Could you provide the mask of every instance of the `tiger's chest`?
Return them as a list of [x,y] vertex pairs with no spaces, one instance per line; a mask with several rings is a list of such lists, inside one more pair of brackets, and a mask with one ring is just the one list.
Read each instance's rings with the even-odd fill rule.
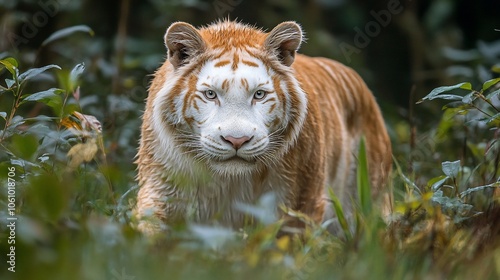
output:
[[183,193],[185,203],[182,210],[189,220],[201,223],[210,223],[215,222],[225,226],[236,228],[243,226],[248,217],[255,216],[254,210],[264,215],[276,217],[279,205],[290,206],[290,199],[286,182],[278,173],[272,173],[262,178],[246,176],[227,178],[223,178],[215,176],[209,177],[197,178],[192,181],[198,181],[189,187],[189,191]]

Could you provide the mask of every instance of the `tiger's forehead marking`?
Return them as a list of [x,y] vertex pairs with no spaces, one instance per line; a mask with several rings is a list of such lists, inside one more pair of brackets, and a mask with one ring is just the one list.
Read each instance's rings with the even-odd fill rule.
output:
[[229,60],[222,60],[218,62],[213,66],[217,68],[225,66],[231,63]]
[[249,52],[239,49],[235,49],[231,51],[214,57],[211,63],[207,63],[200,71],[201,77],[205,76],[205,78],[201,78],[200,85],[207,87],[213,87],[226,93],[230,92],[233,87],[236,87],[246,92],[256,88],[271,84],[267,78],[269,77],[269,72],[264,61],[263,63],[260,58],[255,56],[253,52]]
[[249,60],[244,60],[243,58],[242,63],[244,64],[251,67],[257,67],[258,69],[259,65],[258,64]]
[[[214,67],[219,68],[219,67],[223,67],[229,64],[232,64],[232,70],[237,70],[238,67],[239,57],[235,55],[232,62],[229,60],[221,60],[215,63]],[[252,67],[258,68],[259,66],[257,63],[247,59],[243,59],[242,58],[241,63],[247,66]]]
[[252,67],[258,68],[259,64],[251,60],[251,58],[246,58],[241,59],[240,56],[247,56],[252,57],[256,59],[256,58],[251,55],[251,53],[246,52],[242,52],[234,51],[232,55],[232,60],[222,60],[216,63],[214,67],[221,67],[226,66],[226,65],[231,63],[231,68],[234,72],[235,71],[237,70],[240,63],[241,63],[247,66]]
[[234,52],[233,57],[233,59],[231,68],[234,72],[235,71],[238,69],[238,65],[240,61],[239,56],[240,55],[236,52]]

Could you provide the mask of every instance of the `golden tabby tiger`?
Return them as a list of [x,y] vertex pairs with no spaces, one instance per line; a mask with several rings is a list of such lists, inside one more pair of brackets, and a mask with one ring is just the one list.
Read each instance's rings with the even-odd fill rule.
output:
[[[302,28],[294,22],[281,23],[268,33],[237,22],[223,21],[198,29],[187,23],[177,22],[168,27],[165,37],[169,57],[157,72],[150,88],[144,115],[137,161],[139,188],[136,215],[140,220],[139,229],[145,232],[156,232],[165,228],[166,224],[182,220],[217,223],[237,228],[244,224],[244,214],[234,208],[236,203],[252,204],[265,193],[274,192],[278,205],[307,214],[317,223],[334,218],[326,189],[332,188],[350,214],[352,208],[351,203],[356,192],[356,158],[360,137],[365,135],[373,195],[379,194],[391,168],[391,146],[381,114],[372,94],[360,77],[351,69],[337,62],[324,58],[314,58],[296,53],[303,40]],[[333,231],[338,223],[333,223]]]

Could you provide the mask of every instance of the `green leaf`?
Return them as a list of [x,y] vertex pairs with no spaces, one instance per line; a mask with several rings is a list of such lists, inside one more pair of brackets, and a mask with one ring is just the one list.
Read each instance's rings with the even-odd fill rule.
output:
[[9,87],[9,89],[15,84],[15,80],[11,79],[5,79],[5,81],[8,89]]
[[467,110],[475,108],[476,107],[471,106],[471,104],[465,103],[462,101],[454,101],[447,104],[442,107],[442,110],[450,109],[454,109]]
[[38,115],[36,116],[31,118],[27,118],[24,120],[29,121],[42,122],[49,121],[53,121],[59,119],[58,117],[51,117],[44,115]]
[[485,82],[482,87],[482,90],[485,91],[496,84],[500,82],[500,78],[494,78],[496,79],[492,79]]
[[1,61],[6,61],[8,62],[15,67],[18,68],[18,63],[16,59],[11,57],[8,57],[4,59]]
[[18,127],[24,124],[25,122],[24,118],[21,116],[17,115],[13,117],[10,123],[10,124],[7,129],[6,132],[12,134],[16,132],[17,127]]
[[409,186],[419,194],[422,195],[421,191],[420,190],[416,184],[405,175],[402,171],[402,169],[397,160],[396,160],[393,155],[393,162],[395,163],[396,169],[398,173],[403,180],[406,186]]
[[71,71],[69,77],[69,85],[71,90],[73,91],[77,85],[78,79],[85,69],[85,67],[84,63],[79,63],[81,64],[77,64]]
[[357,183],[358,197],[361,210],[364,215],[368,215],[372,211],[371,198],[371,191],[367,159],[365,143],[365,139],[363,136],[360,141],[359,148],[358,158],[357,175]]
[[456,178],[460,170],[461,165],[460,164],[460,160],[452,162],[446,161],[447,162],[442,162],[442,169],[443,173],[451,178]]
[[28,160],[32,159],[36,152],[39,145],[38,140],[34,135],[28,134],[22,135],[18,134],[14,134],[11,139],[12,139],[11,151],[18,157],[23,159]]
[[29,187],[25,190],[26,198],[26,204],[36,211],[32,214],[38,216],[51,222],[57,222],[67,207],[69,202],[69,193],[71,189],[71,185],[64,184],[54,173],[44,173],[39,176],[34,176],[30,178]]
[[10,161],[11,164],[17,166],[18,166],[24,169],[28,166],[31,167],[36,168],[40,168],[40,165],[37,164],[26,160],[21,159],[17,159],[11,158]]
[[420,103],[426,100],[432,100],[437,98],[453,100],[461,100],[462,98],[461,96],[455,95],[441,95],[441,93],[447,92],[456,89],[472,90],[472,86],[469,82],[465,82],[463,83],[458,84],[451,86],[444,86],[436,88],[418,102],[416,103]]
[[472,92],[464,96],[461,100],[463,103],[470,104],[476,99],[477,99],[477,95],[476,97],[475,92]]
[[18,65],[17,61],[13,58],[9,57],[2,60],[0,60],[0,64],[4,66],[11,74],[13,77],[17,77],[16,76]]
[[38,157],[38,160],[42,163],[43,163],[47,162],[50,158],[49,154],[45,153],[47,154],[43,154],[42,156]]
[[231,229],[227,228],[213,226],[197,225],[193,224],[189,226],[190,231],[193,233],[194,237],[201,241],[207,248],[214,250],[222,248],[226,244],[234,240],[237,234]]
[[93,30],[89,27],[85,25],[77,25],[79,26],[74,26],[62,29],[55,32],[42,42],[42,47],[54,41],[68,36],[76,32],[82,32],[89,33],[92,37],[94,34]]
[[51,88],[51,89],[35,93],[30,95],[25,98],[24,98],[23,102],[32,101],[37,101],[45,103],[47,103],[43,101],[48,101],[52,99],[54,97],[59,96],[57,95],[64,92],[64,91],[60,89],[55,88]]
[[19,75],[19,78],[20,82],[26,81],[46,71],[50,69],[55,68],[60,70],[61,68],[57,65],[55,65],[51,64],[53,65],[49,65],[39,68],[33,68]]
[[[459,95],[449,94],[441,94],[443,95],[439,95],[432,99],[436,99],[451,100],[462,100],[463,98],[463,97]],[[429,100],[431,100],[430,98]]]
[[428,185],[432,191],[436,191],[437,190],[443,185],[446,180],[450,178],[450,177],[445,175],[441,175],[441,176],[436,177],[428,181]]
[[[77,111],[81,111],[81,109],[78,104],[70,103],[71,104],[66,104],[63,109],[62,114],[65,117],[70,115],[74,112]],[[58,112],[58,115],[62,113],[60,112]]]
[[351,233],[344,213],[343,208],[337,196],[336,196],[331,188],[328,188],[328,192],[337,218],[346,238],[346,240],[350,240],[351,238]]
[[486,99],[490,100],[499,95],[500,95],[500,89],[498,89],[490,93],[486,96]]
[[496,126],[500,126],[500,113],[498,113],[494,115],[486,120],[487,125],[488,124],[492,124]]
[[480,191],[491,188],[500,188],[500,183],[496,182],[498,183],[493,183],[488,185],[480,186],[472,188],[470,188],[460,193],[460,197],[462,198],[474,192]]
[[473,206],[462,202],[458,197],[451,198],[444,195],[442,190],[437,190],[433,195],[431,199],[432,202],[440,206],[443,213],[448,216],[453,218],[454,222],[457,223],[462,221],[470,215],[470,211],[472,210]]
[[262,223],[262,224],[267,225],[274,223],[279,219],[274,213],[277,205],[275,192],[270,192],[266,193],[259,198],[257,205],[253,205],[242,203],[235,203],[235,207],[237,210],[254,217]]
[[500,64],[497,64],[491,67],[493,68],[491,69],[493,72],[500,73]]

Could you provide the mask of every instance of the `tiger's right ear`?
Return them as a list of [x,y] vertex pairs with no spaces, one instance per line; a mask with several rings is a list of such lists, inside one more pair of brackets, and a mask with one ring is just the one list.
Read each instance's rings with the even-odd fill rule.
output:
[[166,47],[168,48],[168,59],[175,69],[187,63],[189,58],[202,52],[207,48],[205,42],[196,28],[189,24],[184,22],[176,22],[168,28],[164,38]]
[[295,57],[296,52],[299,48],[303,40],[303,32],[301,27],[296,23],[292,21],[287,21],[289,22],[284,22],[276,26],[267,36],[264,42],[264,48],[271,53],[277,56],[281,63],[286,66],[290,66],[293,62]]

